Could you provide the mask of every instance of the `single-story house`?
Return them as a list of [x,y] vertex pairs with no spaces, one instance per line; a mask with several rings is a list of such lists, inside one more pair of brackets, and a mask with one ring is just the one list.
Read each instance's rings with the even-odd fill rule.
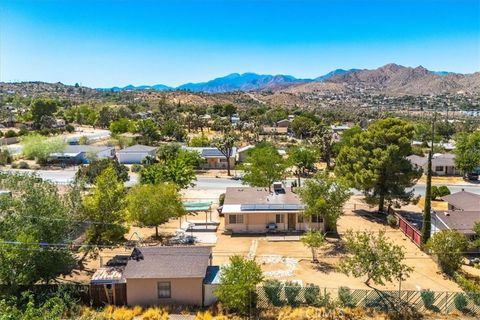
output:
[[126,164],[141,164],[143,160],[147,157],[156,157],[156,147],[149,146],[137,144],[132,146],[124,148],[125,149],[120,150],[116,153],[119,163]]
[[84,164],[89,163],[91,159],[113,158],[115,154],[114,148],[105,146],[76,145],[67,145],[62,152],[56,152],[50,154],[49,161],[54,162],[60,162],[72,164]]
[[237,161],[240,162],[244,162],[246,159],[248,155],[248,151],[255,148],[255,145],[247,145],[247,146],[237,149]]
[[287,135],[288,133],[288,127],[277,127],[267,126],[263,126],[262,129],[261,134],[266,135]]
[[453,210],[466,211],[475,211],[480,210],[480,195],[466,191],[462,190],[462,191],[447,195],[441,198],[444,202],[445,200],[448,204],[448,210],[455,211]]
[[283,188],[282,183],[276,183],[270,192],[268,188],[248,187],[230,187],[226,189],[225,198],[222,211],[225,217],[225,229],[230,232],[235,233],[262,233],[279,231],[286,232],[307,231],[305,230],[316,229],[324,230],[325,225],[323,219],[317,216],[311,217],[304,217],[302,213],[305,206],[301,201],[298,195],[289,189]]
[[[185,150],[195,151],[198,152],[205,161],[199,166],[203,169],[227,169],[227,158],[218,148],[214,147],[184,147]],[[230,164],[230,168],[233,169],[235,165],[236,160],[236,156],[237,150],[234,146],[231,151],[229,160]]]
[[[455,167],[455,154],[437,154],[432,155],[432,174],[441,176],[450,175],[461,175],[461,171]],[[423,157],[416,155],[411,155],[407,157],[415,168],[422,168],[425,173],[427,172],[428,168],[428,156]]]
[[475,223],[480,222],[480,207],[475,211],[457,211],[459,210],[437,211],[433,212],[432,216],[431,216],[432,234],[439,231],[444,230],[454,230],[459,232],[463,234],[467,237],[471,237],[475,235],[475,233],[473,230]]
[[205,306],[216,301],[213,295],[214,289],[210,286],[215,283],[219,269],[211,266],[212,258],[212,248],[207,246],[164,246],[160,247],[140,247],[136,248],[127,264],[123,273],[127,288],[126,293],[128,306],[179,305]]
[[277,128],[280,127],[289,128],[289,127],[291,123],[289,119],[285,119],[277,121],[276,126],[277,124]]

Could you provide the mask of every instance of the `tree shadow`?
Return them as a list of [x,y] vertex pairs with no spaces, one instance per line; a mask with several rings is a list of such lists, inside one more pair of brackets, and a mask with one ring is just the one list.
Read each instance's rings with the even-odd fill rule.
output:
[[378,211],[369,211],[362,209],[358,209],[352,211],[355,215],[361,217],[370,222],[371,222],[382,225],[388,225],[387,220],[387,215],[382,213],[378,213]]
[[314,270],[324,273],[328,274],[328,273],[336,271],[337,269],[335,265],[330,263],[325,262],[321,260],[321,257],[319,257],[320,260],[316,263],[312,263],[312,266]]

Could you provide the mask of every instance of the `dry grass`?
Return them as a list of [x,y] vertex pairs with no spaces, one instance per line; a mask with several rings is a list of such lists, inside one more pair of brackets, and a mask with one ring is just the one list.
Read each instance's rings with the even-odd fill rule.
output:
[[[433,210],[448,210],[448,203],[444,201],[432,200],[431,205]],[[419,201],[417,204],[421,211],[423,210],[425,203],[425,199],[424,197],[420,197]]]

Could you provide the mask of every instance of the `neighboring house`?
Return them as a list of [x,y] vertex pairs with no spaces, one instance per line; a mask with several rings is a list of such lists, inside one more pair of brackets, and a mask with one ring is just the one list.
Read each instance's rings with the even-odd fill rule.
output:
[[[455,154],[434,154],[432,157],[432,174],[441,176],[450,175],[461,175],[461,171],[455,167]],[[425,174],[428,169],[428,156],[423,157],[416,155],[411,155],[407,157],[415,168],[422,168]]]
[[470,238],[476,234],[473,230],[475,223],[480,222],[480,207],[477,207],[476,211],[460,211],[456,210],[452,211],[451,210],[445,211],[434,211],[431,217],[432,229],[432,234],[439,231],[444,230],[454,230],[459,232]]
[[281,183],[276,183],[270,192],[268,188],[246,187],[230,187],[226,189],[224,204],[223,203],[222,212],[225,216],[225,229],[233,233],[263,233],[271,231],[303,231],[311,229],[317,229],[324,230],[324,223],[323,219],[317,216],[309,218],[303,216],[302,211],[305,207],[297,194],[290,190],[282,187]]
[[60,162],[72,164],[84,164],[89,163],[91,159],[113,158],[115,154],[113,147],[101,146],[79,145],[67,145],[63,151],[55,153],[50,154],[49,161],[54,162]]
[[149,146],[137,144],[120,150],[116,153],[119,163],[126,164],[141,164],[143,160],[147,157],[151,157],[155,158],[156,154],[156,147]]
[[332,125],[331,127],[333,132],[335,133],[339,133],[340,134],[349,129],[351,128],[347,125]]
[[255,145],[247,145],[247,146],[237,149],[237,161],[240,162],[244,162],[246,159],[248,155],[248,151],[255,148]]
[[218,278],[219,267],[211,267],[212,255],[212,248],[205,246],[163,246],[161,247],[140,247],[135,249],[123,272],[123,277],[126,281],[127,301],[128,306],[177,305],[203,306],[215,302],[212,286]]
[[287,135],[288,133],[288,127],[279,127],[263,126],[262,129],[261,134],[266,135]]
[[[203,169],[227,169],[227,158],[218,148],[214,147],[182,147],[186,150],[194,151],[198,152],[205,161],[199,166]],[[230,164],[230,169],[233,169],[235,165],[237,149],[234,147],[231,152],[229,160]]]
[[291,124],[290,120],[286,119],[282,119],[284,120],[277,121],[276,126],[277,124],[277,128],[289,128],[290,124]]
[[453,194],[447,195],[441,198],[444,202],[445,200],[448,204],[448,210],[455,211],[453,210],[464,211],[476,211],[480,210],[480,195],[463,190]]

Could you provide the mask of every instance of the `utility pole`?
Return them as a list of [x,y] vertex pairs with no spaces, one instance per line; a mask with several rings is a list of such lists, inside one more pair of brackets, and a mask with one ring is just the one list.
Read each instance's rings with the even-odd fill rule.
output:
[[436,109],[434,109],[434,116],[432,122],[432,131],[431,144],[428,156],[427,175],[427,179],[425,199],[423,218],[422,225],[422,245],[426,244],[431,235],[431,200],[432,166],[432,158],[434,149],[435,131],[436,113]]

